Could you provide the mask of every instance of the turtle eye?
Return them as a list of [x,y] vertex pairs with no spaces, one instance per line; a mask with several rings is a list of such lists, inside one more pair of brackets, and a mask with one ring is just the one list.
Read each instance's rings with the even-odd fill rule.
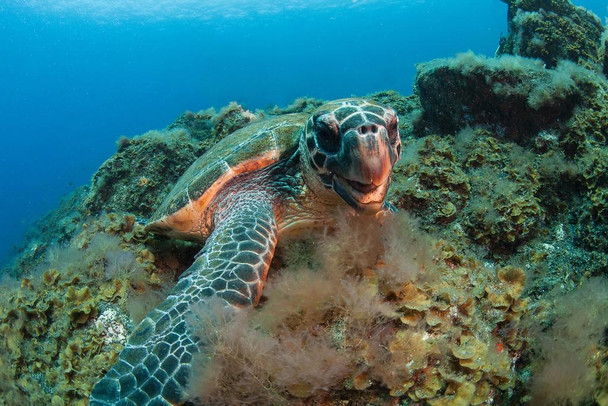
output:
[[387,121],[387,125],[386,127],[389,139],[391,143],[392,144],[393,144],[399,139],[398,122],[398,118],[396,115],[392,115]]
[[319,117],[315,122],[315,132],[318,146],[325,151],[331,153],[335,153],[339,150],[340,144],[340,140],[339,133],[337,125],[333,122],[328,122]]

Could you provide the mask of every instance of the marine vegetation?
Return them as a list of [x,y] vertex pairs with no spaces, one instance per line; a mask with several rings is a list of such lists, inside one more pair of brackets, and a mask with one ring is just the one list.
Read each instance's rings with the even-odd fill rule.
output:
[[[366,100],[391,107],[398,116],[402,157],[393,167],[387,198],[400,212],[363,216],[340,210],[333,225],[310,232],[303,239],[281,236],[269,269],[267,283],[256,304],[234,314],[219,299],[188,305],[183,319],[198,344],[183,397],[194,404],[461,405],[608,405],[608,142],[607,30],[596,16],[563,0],[509,0],[509,30],[494,58],[469,53],[419,64],[413,95],[403,96],[392,89],[364,96]],[[235,103],[224,108],[185,113],[166,128],[119,140],[116,153],[101,166],[90,184],[79,189],[33,228],[20,254],[4,273],[0,303],[0,404],[87,405],[93,385],[111,370],[135,327],[185,279],[202,242],[181,241],[152,233],[153,215],[190,165],[236,131],[251,135],[263,122],[284,122],[301,113],[304,121],[325,102],[303,97],[289,106],[253,111]]]

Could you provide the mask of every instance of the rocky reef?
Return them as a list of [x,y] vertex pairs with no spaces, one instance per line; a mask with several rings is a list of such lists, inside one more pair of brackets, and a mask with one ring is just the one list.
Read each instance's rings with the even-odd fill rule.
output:
[[606,57],[605,40],[605,28],[597,16],[581,7],[577,7],[568,1],[560,0],[501,0],[508,4],[508,35],[501,39],[498,53],[524,56],[530,58],[537,58],[543,61],[548,68],[554,68],[560,60],[569,60],[588,67],[601,69]]
[[[228,321],[212,304],[192,310],[201,316],[196,328],[212,350],[198,359],[190,390],[192,401],[208,404],[341,404],[468,405],[571,404],[608,405],[608,99],[608,32],[596,16],[564,0],[509,0],[509,32],[492,58],[469,53],[419,64],[413,95],[385,91],[365,96],[393,107],[399,113],[404,155],[395,168],[389,198],[403,213],[377,221],[347,216],[329,238],[312,237],[280,245],[260,306]],[[130,331],[168,292],[199,250],[195,244],[164,239],[144,232],[142,225],[185,169],[199,156],[232,131],[268,116],[312,111],[322,101],[298,98],[290,107],[251,111],[235,103],[220,109],[184,113],[165,129],[118,140],[116,153],[99,168],[90,185],[80,188],[33,228],[21,253],[4,273],[0,303],[0,404],[86,405],[91,387],[115,361]]]

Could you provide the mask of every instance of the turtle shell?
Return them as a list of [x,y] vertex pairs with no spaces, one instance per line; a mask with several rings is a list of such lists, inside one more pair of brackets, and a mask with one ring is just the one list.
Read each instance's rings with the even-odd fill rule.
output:
[[206,230],[204,215],[206,210],[223,187],[237,175],[263,168],[289,156],[298,147],[298,136],[308,116],[304,114],[287,114],[255,122],[236,131],[220,141],[193,163],[180,178],[153,215],[146,229],[154,232],[187,239],[204,239],[211,230]]

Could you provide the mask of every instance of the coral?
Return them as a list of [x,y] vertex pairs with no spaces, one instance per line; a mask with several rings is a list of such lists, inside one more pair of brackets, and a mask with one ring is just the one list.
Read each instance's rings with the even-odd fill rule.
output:
[[508,5],[508,36],[502,39],[498,54],[510,54],[542,59],[548,67],[555,67],[560,60],[566,59],[578,63],[591,66],[602,63],[599,50],[601,46],[603,27],[600,19],[592,13],[580,7],[576,7],[568,0],[504,0]]

